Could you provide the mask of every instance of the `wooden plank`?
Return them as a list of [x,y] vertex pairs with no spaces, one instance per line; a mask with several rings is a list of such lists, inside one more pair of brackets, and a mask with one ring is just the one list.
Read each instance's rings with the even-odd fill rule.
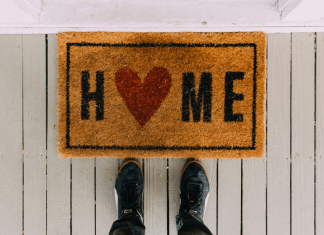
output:
[[317,44],[316,73],[316,234],[324,234],[324,223],[323,225],[324,217],[324,119],[323,121],[324,113],[324,33],[317,33]]
[[243,162],[243,211],[242,215],[243,223],[243,234],[251,234],[266,235],[266,156],[262,159],[244,159]]
[[241,234],[241,168],[242,164],[240,159],[230,160],[220,159],[218,163],[218,227],[218,235],[237,235]]
[[[178,215],[181,201],[179,196],[180,192],[180,184],[181,176],[183,169],[187,162],[187,159],[177,158],[170,158],[169,161],[169,227],[171,235],[177,234],[176,221],[175,217]],[[210,191],[208,201],[206,205],[206,209],[204,217],[204,222],[213,234],[216,234],[216,225],[217,215],[216,206],[217,184],[217,160],[206,159],[201,161],[205,168],[209,179],[210,187]]]
[[146,234],[152,234],[161,235],[167,234],[167,170],[167,159],[157,158],[151,158],[149,159],[144,159],[144,223],[146,227]]
[[72,161],[72,234],[78,235],[80,234],[95,235],[95,208],[94,185],[95,185],[94,178],[94,168],[95,158],[73,158]]
[[268,168],[267,199],[267,209],[268,235],[290,235],[290,72],[291,50],[291,34],[268,34],[268,73],[267,124],[267,164]]
[[[103,158],[96,158],[96,235],[104,234],[108,234],[111,228],[113,222],[118,219],[117,204],[115,192],[115,181],[118,171],[125,161],[129,160],[127,159]],[[139,162],[143,170],[143,159],[139,158],[135,160]]]
[[[187,159],[179,158],[170,158],[169,161],[169,234],[173,235],[177,235],[176,221],[175,217],[178,215],[180,206],[180,184],[181,176],[183,169],[187,162]],[[201,161],[205,168],[209,179],[210,187],[210,191],[208,201],[205,212],[204,218],[204,222],[213,234],[216,234],[216,229],[217,213],[216,209],[217,181],[217,160],[206,159]]]
[[0,139],[0,204],[1,211],[0,216],[0,234],[8,234],[13,235],[22,234],[22,189],[22,139],[22,53],[22,35],[0,35],[0,77],[1,81],[0,90],[0,128],[1,132]]
[[176,221],[176,215],[178,215],[180,206],[180,186],[181,174],[185,165],[187,161],[187,159],[181,158],[170,158],[169,161],[169,214],[169,234],[171,235],[175,235],[177,234]]
[[115,195],[115,181],[117,173],[119,169],[119,159],[113,158],[97,158],[96,161],[96,235],[106,235],[109,233],[111,226],[114,221],[118,219],[118,215],[116,206]]
[[242,222],[242,234],[251,234],[266,235],[266,196],[267,188],[266,181],[267,177],[266,164],[266,155],[265,153],[262,159],[243,159],[243,177],[241,180],[243,184],[242,207],[242,211],[241,213],[243,218],[241,218]]
[[266,184],[266,160],[266,153],[262,159],[243,159],[243,177],[241,180],[243,184],[242,207],[242,219],[242,231],[240,231],[244,234],[251,234],[266,235],[266,189],[267,191]]
[[293,33],[292,36],[292,128],[292,189],[292,235],[314,234],[314,61],[314,33]]
[[23,104],[24,126],[24,234],[29,235],[46,234],[46,63],[46,54],[45,35],[23,35]]
[[204,216],[204,220],[203,218],[205,224],[213,234],[216,234],[217,214],[217,200],[216,202],[217,196],[217,160],[207,159],[205,160],[201,160],[202,164],[203,164],[208,176],[210,189],[208,197],[208,201],[206,204],[206,208]]
[[57,131],[58,125],[56,103],[57,105],[57,84],[58,80],[57,55],[57,40],[56,35],[48,35],[48,110],[47,147],[47,235],[70,234],[70,159],[63,159],[58,156],[57,149]]

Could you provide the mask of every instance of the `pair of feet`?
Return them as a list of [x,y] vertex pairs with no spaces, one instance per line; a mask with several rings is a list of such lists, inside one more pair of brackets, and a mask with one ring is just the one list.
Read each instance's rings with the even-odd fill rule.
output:
[[[118,197],[118,218],[120,219],[126,217],[137,217],[143,224],[143,190],[144,186],[142,170],[140,164],[134,160],[129,160],[122,165],[116,177],[115,187]],[[207,175],[202,164],[197,161],[190,161],[184,168],[182,172],[180,187],[180,196],[181,202],[179,212],[179,214],[176,219],[179,220],[188,213],[193,215],[203,223],[203,217],[206,197],[209,191],[209,184]]]

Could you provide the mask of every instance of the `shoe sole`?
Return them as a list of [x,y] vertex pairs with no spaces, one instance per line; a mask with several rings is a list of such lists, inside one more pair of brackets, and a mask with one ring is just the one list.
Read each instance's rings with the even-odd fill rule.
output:
[[[201,165],[205,172],[207,179],[209,185],[209,180],[207,172],[203,165],[199,161],[193,160],[194,161],[189,161],[185,166],[182,172],[180,182],[182,179],[182,175],[183,177],[184,172],[189,165],[189,164],[194,163],[199,163],[197,164]],[[204,214],[203,217],[205,217],[206,210],[209,198],[209,193],[210,195],[209,191],[208,193],[205,200]]]
[[[143,173],[141,165],[136,161],[134,160],[128,160],[124,163],[123,164],[118,171],[118,172],[115,179],[115,185],[116,183],[117,177],[119,174],[122,168],[127,164],[131,162],[132,162],[138,165],[141,171],[143,177]],[[118,195],[116,190],[114,187],[115,195],[115,197],[116,209],[118,215]]]

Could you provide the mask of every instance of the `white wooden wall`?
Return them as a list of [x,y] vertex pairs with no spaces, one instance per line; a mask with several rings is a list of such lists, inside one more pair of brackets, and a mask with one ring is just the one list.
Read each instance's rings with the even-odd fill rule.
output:
[[[214,235],[299,235],[324,234],[324,52],[324,33],[294,33],[290,34],[268,34],[267,70],[267,105],[266,119],[267,125],[266,156],[262,159],[224,160],[202,160],[209,176],[211,188],[209,201],[204,220]],[[56,113],[57,91],[57,44],[55,35],[0,35],[0,230],[0,234],[40,234],[45,235],[70,234],[107,235],[111,225],[117,216],[114,194],[114,186],[115,176],[122,162],[118,159],[60,159],[57,154],[57,117]],[[144,172],[145,183],[144,200],[144,217],[147,234],[176,234],[175,217],[179,208],[179,188],[181,171],[186,163],[186,159],[140,159]]]

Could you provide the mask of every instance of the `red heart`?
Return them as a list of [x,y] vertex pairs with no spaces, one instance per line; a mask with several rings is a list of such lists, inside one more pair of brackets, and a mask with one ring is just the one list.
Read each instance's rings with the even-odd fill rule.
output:
[[122,68],[118,70],[115,74],[115,80],[117,88],[125,103],[131,113],[139,123],[142,128],[150,119],[154,114],[166,97],[170,90],[171,86],[171,76],[167,70],[162,67],[154,67],[147,75],[145,79],[144,83],[142,83],[136,72],[128,68]]

